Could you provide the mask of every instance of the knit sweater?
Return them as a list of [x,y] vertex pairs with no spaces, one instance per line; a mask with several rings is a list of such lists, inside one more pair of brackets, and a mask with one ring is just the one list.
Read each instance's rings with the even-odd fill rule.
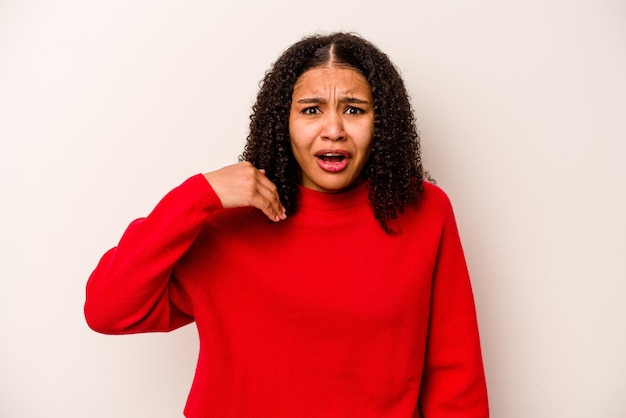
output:
[[195,321],[201,346],[194,381],[184,410],[188,418],[221,417],[365,417],[484,418],[488,416],[487,398],[473,298],[468,274],[450,202],[441,189],[427,183],[418,203],[409,207],[391,225],[395,233],[386,234],[372,215],[366,183],[344,193],[327,194],[301,188],[297,212],[279,223],[270,222],[262,212],[253,208],[224,209],[209,183],[199,173],[168,193],[147,217],[132,222],[116,247],[105,253],[88,281],[84,314],[91,329],[110,334],[169,331]]

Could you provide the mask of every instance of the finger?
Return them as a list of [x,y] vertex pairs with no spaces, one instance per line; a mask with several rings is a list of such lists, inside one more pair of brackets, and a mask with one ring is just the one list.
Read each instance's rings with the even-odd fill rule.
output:
[[286,218],[285,210],[281,203],[277,192],[272,183],[272,187],[259,183],[258,186],[253,205],[263,211],[271,220],[276,221],[282,220]]
[[[276,185],[268,179],[265,175],[260,175],[258,181],[258,186],[257,190],[260,195],[269,202],[275,214],[281,219],[286,219],[286,211],[281,201]],[[264,174],[265,170],[261,168],[260,172]]]
[[251,200],[250,204],[263,212],[270,220],[275,221],[279,221],[281,218],[281,214],[276,208],[276,199],[264,195],[263,187],[258,190],[253,196]]

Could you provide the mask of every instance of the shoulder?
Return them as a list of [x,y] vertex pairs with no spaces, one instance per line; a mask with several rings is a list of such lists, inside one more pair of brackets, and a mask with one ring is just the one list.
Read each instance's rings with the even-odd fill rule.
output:
[[427,182],[423,182],[421,191],[414,202],[406,206],[396,219],[389,222],[391,228],[397,231],[403,231],[410,234],[414,233],[422,236],[428,236],[437,237],[454,218],[451,202],[446,192],[440,187],[432,183]]
[[423,186],[423,191],[418,196],[416,207],[419,211],[423,211],[433,213],[438,213],[447,216],[452,214],[452,205],[449,197],[443,189],[432,183],[424,181],[422,184]]

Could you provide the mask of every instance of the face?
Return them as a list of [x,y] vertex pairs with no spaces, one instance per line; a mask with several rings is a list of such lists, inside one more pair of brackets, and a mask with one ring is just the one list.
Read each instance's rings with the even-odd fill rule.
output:
[[289,120],[289,128],[292,150],[301,171],[301,184],[305,187],[318,191],[330,193],[340,192],[353,186],[361,180],[361,173],[370,153],[374,129],[374,113],[372,93],[368,82],[361,74],[349,68],[332,66],[311,69],[300,76],[294,87]]

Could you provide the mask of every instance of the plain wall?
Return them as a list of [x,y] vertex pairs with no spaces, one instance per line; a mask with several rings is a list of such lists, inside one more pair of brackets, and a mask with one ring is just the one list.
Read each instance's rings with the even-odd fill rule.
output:
[[353,30],[383,49],[400,68],[413,99],[427,168],[453,201],[474,286],[493,418],[626,417],[626,144],[626,4],[622,0],[424,1],[297,2],[278,0],[259,2],[158,1],[2,0],[0,6],[0,418],[93,418],[180,417],[192,379],[198,349],[195,327],[189,326],[169,334],[105,336],[89,331],[82,314],[85,281],[103,253],[116,244],[130,220],[146,215],[165,193],[191,175],[235,162],[244,145],[250,109],[264,72],[288,45],[315,31]]

